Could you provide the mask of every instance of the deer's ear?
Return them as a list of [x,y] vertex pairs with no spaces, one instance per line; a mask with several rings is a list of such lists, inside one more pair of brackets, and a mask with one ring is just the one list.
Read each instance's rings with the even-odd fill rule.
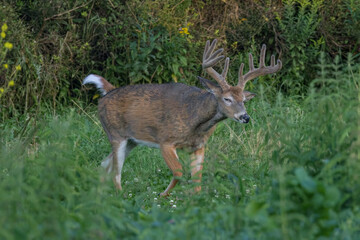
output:
[[243,93],[245,97],[245,102],[250,100],[251,99],[256,96],[256,94],[248,91],[243,91]]
[[222,90],[220,86],[213,82],[209,80],[198,76],[198,78],[200,81],[200,82],[207,90],[215,95],[218,95],[222,93]]

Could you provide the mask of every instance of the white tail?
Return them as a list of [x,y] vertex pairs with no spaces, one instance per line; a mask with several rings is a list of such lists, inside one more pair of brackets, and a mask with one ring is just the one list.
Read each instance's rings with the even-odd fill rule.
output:
[[116,88],[112,85],[102,77],[94,74],[89,74],[83,81],[83,85],[88,84],[94,84],[100,91],[102,95],[103,96],[107,94],[110,91]]
[[[238,86],[231,86],[225,81],[229,65],[229,59],[226,59],[223,72],[219,75],[212,67],[224,57],[218,56],[223,50],[214,51],[216,44],[216,39],[211,45],[208,40],[203,57],[203,68],[216,80],[218,84],[203,78],[198,77],[206,90],[180,83],[160,84],[132,85],[116,89],[102,77],[95,75],[90,75],[84,79],[84,84],[95,84],[105,96],[99,100],[99,112],[100,120],[112,146],[112,151],[102,164],[108,172],[115,171],[114,181],[117,188],[121,190],[121,173],[124,162],[129,152],[138,145],[144,145],[160,148],[164,159],[166,163],[173,173],[173,178],[167,188],[161,195],[167,195],[176,184],[182,175],[182,166],[179,162],[176,149],[184,148],[190,151],[192,155],[192,174],[194,181],[200,184],[202,165],[204,160],[205,144],[215,129],[217,123],[227,118],[231,118],[238,122],[245,123],[249,122],[250,117],[246,113],[244,102],[256,96],[244,90],[245,83],[258,76],[276,72],[281,69],[281,61],[276,66],[274,57],[270,67],[264,67],[265,47],[261,50],[260,65],[259,69],[254,69],[252,60],[250,64],[250,72],[244,76],[242,75],[243,65],[240,67],[239,82]],[[195,186],[195,191],[200,191],[201,185]]]

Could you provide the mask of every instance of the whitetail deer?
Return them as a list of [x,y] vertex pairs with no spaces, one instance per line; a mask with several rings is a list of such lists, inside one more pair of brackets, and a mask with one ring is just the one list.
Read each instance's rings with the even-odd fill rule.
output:
[[[280,70],[282,65],[280,59],[275,66],[275,57],[271,56],[271,66],[265,67],[265,54],[266,48],[264,44],[261,50],[259,68],[254,68],[253,57],[249,53],[249,72],[243,76],[244,63],[240,66],[237,86],[230,86],[226,81],[230,58],[226,58],[224,68],[221,74],[214,70],[213,66],[225,57],[220,55],[224,49],[214,50],[217,42],[216,38],[212,43],[206,42],[202,65],[206,72],[217,81],[218,85],[206,79],[198,77],[202,84],[208,91],[179,83],[132,85],[116,88],[100,76],[90,74],[84,79],[83,84],[94,84],[101,91],[103,96],[99,101],[98,108],[100,120],[112,146],[112,151],[102,164],[109,173],[115,170],[114,182],[117,188],[121,190],[121,173],[125,158],[134,147],[140,144],[160,148],[164,159],[173,174],[173,178],[165,191],[160,195],[167,195],[172,188],[177,184],[178,178],[182,176],[182,166],[178,160],[176,149],[181,148],[189,149],[192,153],[191,172],[194,182],[201,183],[201,173],[204,156],[205,144],[215,129],[217,123],[227,118],[231,118],[241,123],[248,123],[250,118],[246,112],[244,102],[254,97],[254,94],[244,90],[246,82],[263,75],[274,73]],[[201,190],[201,185],[196,185],[195,191]]]

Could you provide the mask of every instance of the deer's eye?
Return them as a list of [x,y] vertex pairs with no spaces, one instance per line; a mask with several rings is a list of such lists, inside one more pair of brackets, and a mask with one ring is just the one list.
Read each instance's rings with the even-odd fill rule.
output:
[[232,99],[228,98],[223,98],[225,102],[225,103],[230,104],[232,104],[233,100],[232,102]]

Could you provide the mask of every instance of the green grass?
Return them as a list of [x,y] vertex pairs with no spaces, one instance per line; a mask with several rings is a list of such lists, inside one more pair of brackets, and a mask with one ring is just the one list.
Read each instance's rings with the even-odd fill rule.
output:
[[158,149],[139,147],[132,151],[125,163],[123,171],[123,191],[117,193],[111,180],[100,166],[100,162],[110,151],[110,145],[97,119],[95,106],[81,107],[81,103],[58,112],[45,111],[35,117],[31,115],[1,123],[0,176],[0,239],[355,239],[360,235],[359,142],[359,88],[360,74],[349,72],[337,77],[336,81],[330,77],[317,80],[323,87],[309,89],[309,93],[301,100],[283,96],[279,93],[274,99],[266,99],[266,89],[260,89],[258,97],[247,105],[248,112],[252,117],[251,124],[244,125],[228,120],[220,124],[207,144],[201,193],[194,195],[190,193],[193,186],[190,182],[188,153],[180,151],[179,155],[185,165],[186,174],[167,199],[156,196],[165,189],[172,177]]

